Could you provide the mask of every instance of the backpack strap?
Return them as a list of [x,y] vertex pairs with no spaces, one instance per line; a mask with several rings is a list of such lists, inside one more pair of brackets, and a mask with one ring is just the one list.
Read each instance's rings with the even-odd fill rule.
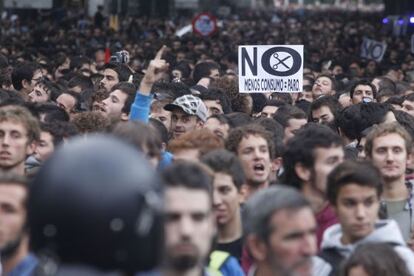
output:
[[340,274],[339,273],[341,264],[345,258],[345,257],[340,254],[335,248],[325,248],[317,255],[331,265],[332,269],[331,273],[329,275],[331,276]]
[[220,269],[230,256],[231,255],[227,252],[216,250],[210,254],[210,261],[208,267],[211,274],[211,271],[215,271],[220,272]]

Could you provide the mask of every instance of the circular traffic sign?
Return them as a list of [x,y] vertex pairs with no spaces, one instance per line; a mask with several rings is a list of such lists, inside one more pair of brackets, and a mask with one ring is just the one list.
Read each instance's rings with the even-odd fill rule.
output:
[[216,32],[217,30],[217,18],[209,13],[201,13],[194,17],[194,18],[192,22],[193,30],[193,32],[198,34],[202,36],[209,36]]

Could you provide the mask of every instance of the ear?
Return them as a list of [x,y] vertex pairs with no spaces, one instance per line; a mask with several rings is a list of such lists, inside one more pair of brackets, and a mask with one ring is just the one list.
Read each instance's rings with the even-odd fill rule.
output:
[[204,122],[202,120],[198,119],[197,118],[196,129],[202,129],[204,125]]
[[271,165],[271,171],[276,173],[281,167],[282,165],[282,159],[281,157],[277,157],[277,158],[272,160]]
[[413,155],[414,154],[411,150],[411,153],[407,154],[406,166],[409,168],[412,168],[413,166],[413,160],[414,162]]
[[249,194],[249,188],[247,184],[244,184],[240,187],[239,192],[239,203],[242,204],[246,202],[248,198]]
[[127,114],[123,112],[122,114],[121,112],[121,118],[120,116],[121,121],[128,121],[129,119],[129,118],[128,114]]
[[240,205],[245,203],[246,199],[245,201],[245,190],[244,188],[245,184],[244,184],[238,189],[237,196],[238,202]]
[[210,212],[210,225],[212,233],[211,237],[217,237],[218,233],[217,225],[216,221],[216,217],[213,212]]
[[27,156],[32,155],[35,151],[37,146],[37,142],[32,142],[28,144],[26,148],[26,154]]
[[294,167],[296,175],[303,181],[308,182],[311,180],[311,170],[303,165],[302,163],[296,163]]
[[161,151],[163,152],[167,150],[167,144],[163,142],[162,141]]
[[29,80],[23,79],[21,83],[23,88],[29,88],[30,86],[30,82],[28,81]]
[[255,260],[260,262],[266,260],[267,256],[267,248],[264,242],[257,237],[256,235],[249,235],[246,239],[246,244],[249,251],[254,259]]

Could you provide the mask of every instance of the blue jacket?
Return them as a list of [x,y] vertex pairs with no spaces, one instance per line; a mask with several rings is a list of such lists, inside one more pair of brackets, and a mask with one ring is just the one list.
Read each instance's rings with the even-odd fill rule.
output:
[[[132,121],[140,121],[146,123],[149,121],[150,107],[153,97],[152,95],[148,96],[144,95],[137,91],[135,98],[130,110],[129,119]],[[173,156],[170,152],[164,151],[161,155],[161,159],[158,168],[162,169],[171,164],[173,160]]]
[[152,101],[153,97],[152,95],[148,96],[141,94],[138,90],[135,97],[135,98],[130,110],[129,118],[132,122],[137,120],[146,123],[148,122],[150,110],[151,101]]

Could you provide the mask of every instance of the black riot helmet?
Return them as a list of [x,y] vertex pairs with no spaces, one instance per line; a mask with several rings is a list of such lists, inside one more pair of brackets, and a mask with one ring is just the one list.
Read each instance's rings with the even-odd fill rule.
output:
[[[91,267],[100,271],[122,271],[128,273],[149,270],[157,265],[162,252],[163,236],[163,228],[160,181],[155,171],[149,164],[141,153],[132,147],[114,138],[97,135],[85,139],[77,138],[55,152],[39,171],[32,183],[28,203],[28,219],[33,251],[45,260],[55,259],[58,266],[77,265]],[[59,275],[59,273],[46,273],[43,275]]]

